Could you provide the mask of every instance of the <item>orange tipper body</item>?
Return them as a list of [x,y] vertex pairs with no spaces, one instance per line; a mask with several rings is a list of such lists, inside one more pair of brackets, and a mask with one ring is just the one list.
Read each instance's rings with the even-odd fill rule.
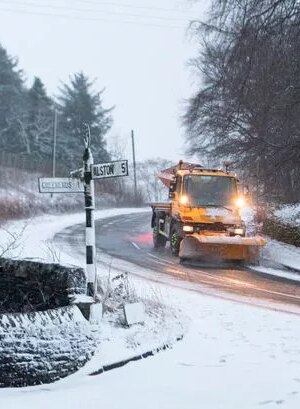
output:
[[199,165],[180,162],[175,166],[164,170],[158,176],[169,190],[170,203],[155,203],[151,205],[153,211],[151,225],[153,229],[153,240],[155,248],[164,247],[169,240],[172,254],[177,255],[182,259],[197,258],[231,260],[240,260],[255,261],[259,256],[259,249],[265,244],[265,240],[259,237],[247,237],[245,225],[241,218],[240,209],[243,203],[243,199],[239,191],[238,177],[233,173],[219,169],[207,169]]

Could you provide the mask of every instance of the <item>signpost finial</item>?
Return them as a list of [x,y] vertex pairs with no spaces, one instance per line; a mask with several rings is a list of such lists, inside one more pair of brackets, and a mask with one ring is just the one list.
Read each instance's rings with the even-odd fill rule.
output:
[[84,124],[86,128],[86,132],[84,136],[84,140],[85,148],[88,149],[90,148],[91,144],[91,137],[90,128],[89,124]]

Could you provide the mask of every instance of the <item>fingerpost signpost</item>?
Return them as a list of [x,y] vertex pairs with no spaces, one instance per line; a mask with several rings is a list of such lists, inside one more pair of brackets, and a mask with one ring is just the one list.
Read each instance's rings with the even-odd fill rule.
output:
[[128,176],[128,161],[124,160],[114,161],[106,163],[94,164],[93,157],[91,150],[91,138],[89,128],[84,140],[85,149],[83,156],[83,167],[71,173],[71,177],[59,178],[55,177],[51,178],[39,178],[39,193],[84,193],[86,221],[86,267],[87,289],[87,295],[95,298],[97,291],[96,258],[95,231],[95,222],[94,218],[95,204],[94,181],[95,180]]

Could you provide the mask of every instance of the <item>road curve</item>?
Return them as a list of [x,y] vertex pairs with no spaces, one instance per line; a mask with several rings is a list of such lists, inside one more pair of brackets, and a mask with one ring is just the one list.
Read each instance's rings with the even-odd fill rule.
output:
[[[188,281],[209,289],[209,293],[215,292],[219,297],[221,292],[229,296],[236,295],[247,300],[260,305],[260,301],[271,301],[280,304],[287,304],[300,307],[300,282],[255,271],[245,267],[226,264],[220,265],[210,265],[197,263],[180,265],[178,258],[172,256],[168,247],[159,251],[153,249],[152,240],[152,234],[150,226],[150,213],[136,213],[127,215],[121,215],[96,221],[96,237],[97,247],[111,256],[125,260],[145,268],[171,276],[178,280]],[[84,252],[84,225],[75,225],[55,235],[55,242],[61,245],[67,241],[80,252]]]

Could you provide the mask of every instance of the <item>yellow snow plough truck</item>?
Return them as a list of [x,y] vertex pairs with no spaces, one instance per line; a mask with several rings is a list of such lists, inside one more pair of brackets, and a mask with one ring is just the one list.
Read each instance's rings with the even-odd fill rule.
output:
[[155,249],[164,248],[169,240],[172,255],[179,255],[181,260],[192,259],[215,260],[233,260],[254,262],[258,260],[261,247],[266,243],[262,237],[247,237],[245,225],[241,218],[240,209],[244,203],[244,199],[239,192],[237,176],[226,169],[225,171],[217,169],[205,169],[201,165],[186,163],[180,161],[178,165],[164,170],[157,176],[169,189],[169,203],[152,203],[152,217],[151,226],[153,230],[153,241]]

